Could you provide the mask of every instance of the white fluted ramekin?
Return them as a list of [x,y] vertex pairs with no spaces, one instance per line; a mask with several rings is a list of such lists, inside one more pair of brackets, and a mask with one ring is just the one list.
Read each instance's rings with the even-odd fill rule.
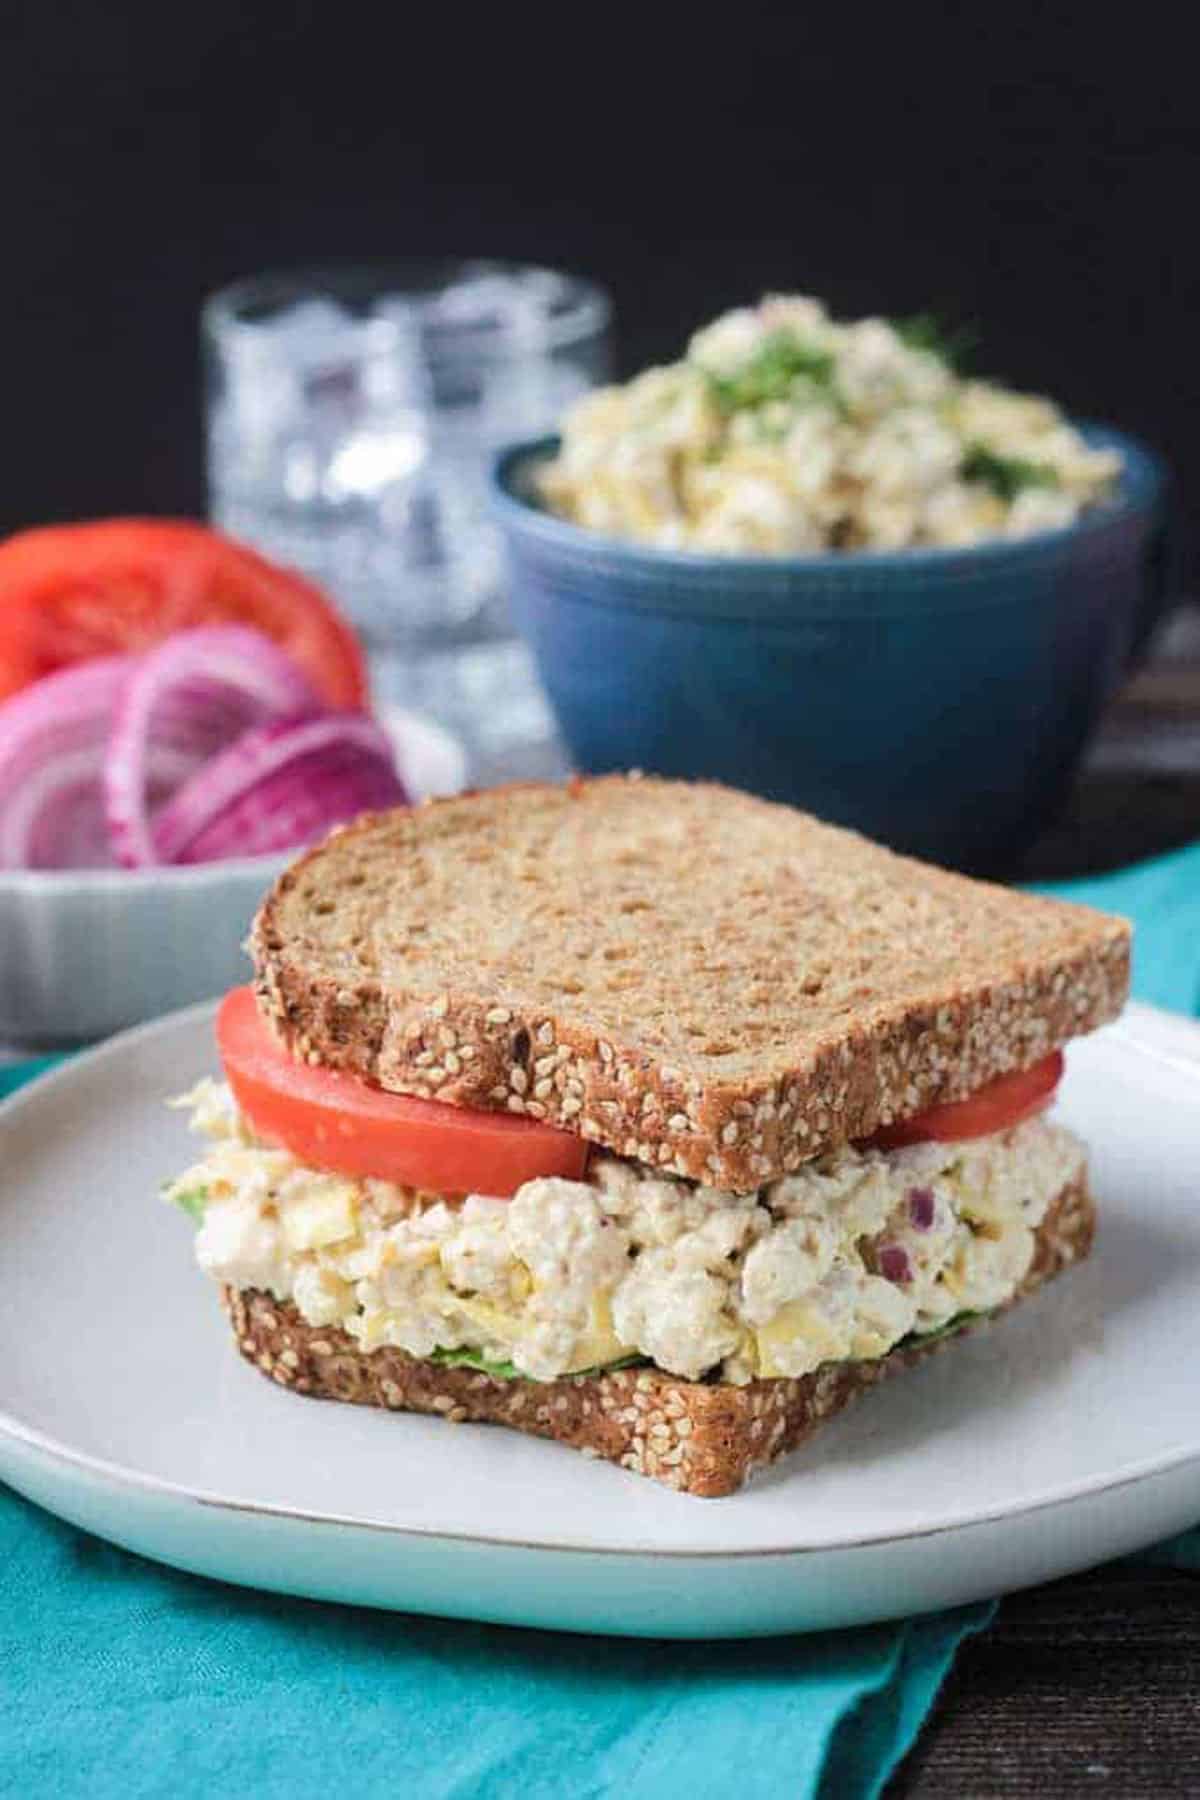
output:
[[31,1044],[53,1044],[92,1039],[216,993],[247,978],[249,966],[241,947],[254,911],[273,878],[292,858],[286,855],[148,870],[6,871],[0,874],[0,1038]]
[[[248,978],[250,966],[242,948],[253,914],[272,880],[298,853],[290,851],[279,855],[146,870],[0,871],[0,1040],[46,1046],[91,1040],[220,992]],[[428,721],[406,713],[381,718],[394,740],[400,769],[414,798],[459,789],[465,776],[465,759],[457,742]]]

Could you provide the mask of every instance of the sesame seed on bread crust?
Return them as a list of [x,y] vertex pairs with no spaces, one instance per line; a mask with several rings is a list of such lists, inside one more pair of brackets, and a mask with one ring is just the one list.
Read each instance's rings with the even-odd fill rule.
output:
[[547,1120],[630,1159],[734,1192],[749,1192],[819,1153],[1034,1063],[1067,1040],[1116,1016],[1128,992],[1130,931],[1124,920],[936,870],[793,810],[709,784],[611,777],[491,790],[361,819],[304,855],[275,882],[250,936],[259,1003],[282,1042],[299,1058],[352,1072],[388,1090]]
[[[342,1330],[307,1325],[292,1306],[261,1292],[226,1289],[223,1298],[240,1351],[267,1376],[300,1394],[443,1416],[450,1423],[493,1422],[563,1443],[694,1495],[716,1498],[734,1492],[752,1473],[803,1443],[820,1425],[876,1383],[954,1342],[953,1336],[893,1353],[876,1361],[829,1364],[800,1379],[758,1380],[744,1386],[685,1381],[653,1368],[629,1368],[547,1382],[496,1378],[475,1370],[416,1360],[389,1346],[364,1353]],[[1094,1234],[1094,1211],[1082,1175],[1064,1189],[1037,1229],[1034,1260],[1011,1305],[1087,1254]]]

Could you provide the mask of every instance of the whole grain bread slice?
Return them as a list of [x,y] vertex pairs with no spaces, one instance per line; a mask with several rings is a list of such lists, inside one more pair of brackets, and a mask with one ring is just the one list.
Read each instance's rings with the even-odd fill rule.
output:
[[1117,918],[968,879],[902,857],[810,816],[713,785],[614,776],[560,786],[515,786],[362,819],[307,853],[277,880],[250,936],[260,1005],[291,1052],[312,1062],[351,1071],[390,1090],[546,1119],[629,1158],[732,1191],[750,1191],[817,1154],[1034,1062],[1118,1013],[1128,988],[1130,928]]
[[[493,1422],[561,1442],[697,1496],[729,1495],[756,1470],[802,1444],[818,1427],[876,1383],[956,1340],[952,1337],[894,1352],[878,1361],[830,1364],[800,1379],[759,1380],[744,1386],[688,1382],[652,1368],[626,1369],[541,1383],[416,1360],[389,1346],[364,1353],[341,1329],[309,1326],[292,1307],[262,1292],[224,1289],[224,1300],[239,1348],[263,1373],[299,1394],[442,1416],[452,1423]],[[1016,1297],[1021,1299],[1089,1252],[1094,1230],[1094,1211],[1082,1175],[1054,1201],[1037,1233],[1034,1259]]]

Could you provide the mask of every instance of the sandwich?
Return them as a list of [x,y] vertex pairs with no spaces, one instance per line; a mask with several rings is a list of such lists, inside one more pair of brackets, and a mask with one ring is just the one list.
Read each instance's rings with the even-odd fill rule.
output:
[[630,776],[494,790],[362,818],[300,857],[273,885],[251,929],[254,982],[224,999],[216,1029],[224,1076],[183,1097],[208,1151],[167,1190],[196,1219],[196,1259],[219,1286],[239,1350],[268,1378],[295,1393],[507,1426],[558,1441],[695,1495],[727,1495],[874,1384],[1010,1307],[1088,1253],[1095,1225],[1082,1145],[1050,1116],[1067,1042],[1115,1017],[1127,995],[1130,933],[1125,921],[927,867],[793,810],[721,788]]

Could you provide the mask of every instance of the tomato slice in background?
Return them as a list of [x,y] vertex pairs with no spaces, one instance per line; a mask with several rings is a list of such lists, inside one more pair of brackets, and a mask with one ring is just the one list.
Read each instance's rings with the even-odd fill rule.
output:
[[478,1111],[384,1091],[344,1072],[308,1066],[293,1059],[275,1040],[260,1013],[251,987],[240,987],[227,994],[217,1014],[217,1041],[222,1063],[239,1108],[264,1139],[284,1147],[308,1165],[350,1175],[374,1177],[441,1194],[477,1193],[508,1198],[525,1182],[542,1175],[579,1179],[586,1167],[588,1147],[582,1139],[524,1116]]
[[367,687],[363,657],[352,631],[320,589],[293,571],[271,563],[247,547],[192,521],[121,518],[22,531],[0,544],[0,702],[41,676],[95,656],[146,649],[180,629],[201,624],[238,623],[257,628],[291,655],[333,707],[358,708],[366,702]]
[[1029,1069],[995,1079],[964,1100],[940,1104],[911,1119],[897,1123],[876,1134],[871,1141],[876,1147],[887,1149],[930,1141],[961,1141],[1008,1130],[1045,1109],[1051,1102],[1064,1070],[1063,1052],[1056,1051]]

